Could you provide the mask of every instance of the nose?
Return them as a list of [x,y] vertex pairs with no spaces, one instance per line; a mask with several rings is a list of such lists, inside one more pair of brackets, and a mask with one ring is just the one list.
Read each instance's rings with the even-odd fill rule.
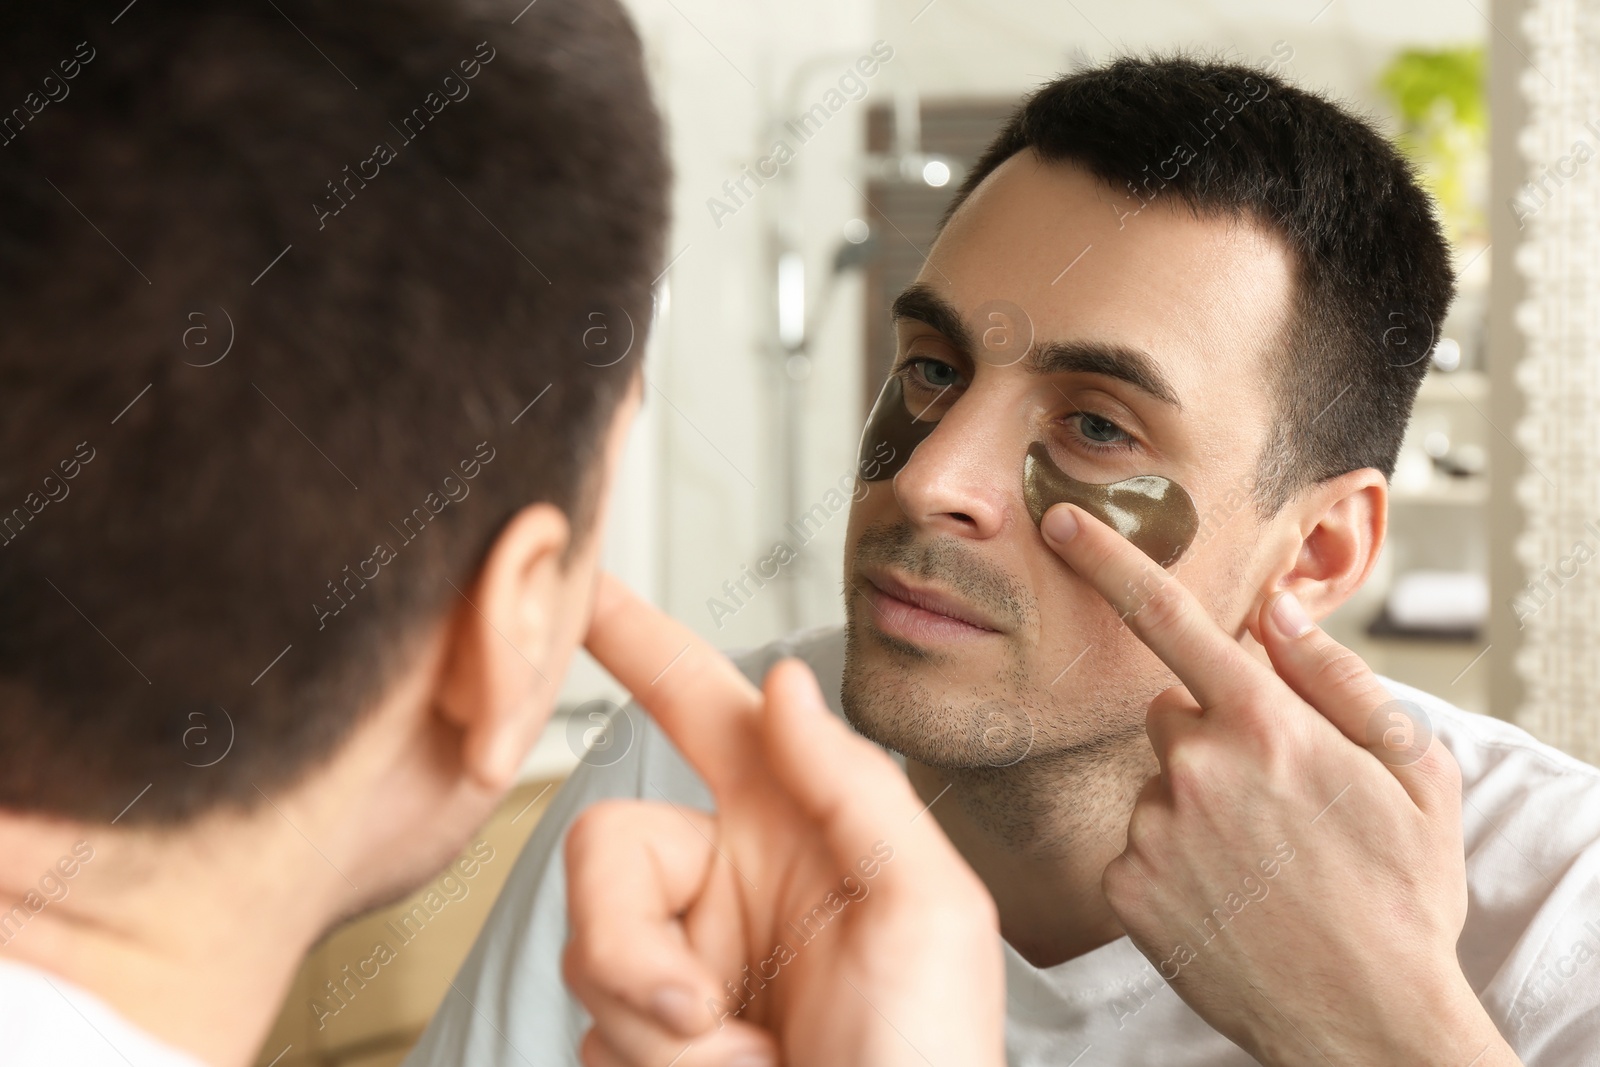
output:
[[1021,474],[1024,443],[1018,437],[1018,413],[1013,402],[1008,413],[1004,392],[970,388],[946,412],[932,433],[919,443],[893,481],[897,501],[908,519],[928,532],[980,540],[1000,535],[1021,505]]

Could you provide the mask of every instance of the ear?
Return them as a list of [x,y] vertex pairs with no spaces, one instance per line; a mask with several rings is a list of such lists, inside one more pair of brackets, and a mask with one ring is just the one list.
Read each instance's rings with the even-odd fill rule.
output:
[[1286,550],[1294,554],[1286,559],[1274,591],[1292,591],[1313,618],[1322,619],[1352,596],[1368,579],[1383,545],[1387,523],[1387,482],[1381,472],[1365,467],[1310,486],[1286,506],[1298,537]]
[[566,665],[551,654],[562,615],[571,609],[564,598],[570,583],[565,556],[573,535],[567,516],[552,504],[536,503],[523,508],[503,527],[472,584],[456,591],[435,703],[436,713],[459,735],[462,772],[487,789],[502,791],[510,786],[524,758],[549,718]]

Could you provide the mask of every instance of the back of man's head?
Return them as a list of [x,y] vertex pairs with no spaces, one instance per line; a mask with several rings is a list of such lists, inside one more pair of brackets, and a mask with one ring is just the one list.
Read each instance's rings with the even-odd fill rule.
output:
[[600,436],[637,375],[666,218],[667,164],[634,30],[616,0],[550,0],[494,21],[434,0],[361,0],[281,10],[176,1],[90,17],[79,5],[8,6],[0,26],[0,807],[103,823],[141,794],[122,822],[177,823],[223,805],[250,806],[330,757],[421,631],[441,618],[508,517],[533,500],[564,509],[582,537],[591,523]]
[[1430,200],[1407,161],[1370,122],[1315,92],[1296,87],[1268,69],[1175,55],[1120,59],[1060,78],[1041,88],[1016,111],[965,179],[945,217],[946,221],[993,170],[1016,153],[1030,149],[1046,161],[1076,163],[1107,184],[1119,197],[1107,209],[1134,216],[1153,204],[1180,206],[1199,215],[1249,219],[1279,236],[1294,256],[1297,286],[1295,311],[1284,336],[1262,339],[1277,411],[1261,460],[1256,492],[1259,513],[1271,517],[1298,491],[1326,478],[1368,467],[1392,475],[1413,402],[1455,290],[1448,243]]

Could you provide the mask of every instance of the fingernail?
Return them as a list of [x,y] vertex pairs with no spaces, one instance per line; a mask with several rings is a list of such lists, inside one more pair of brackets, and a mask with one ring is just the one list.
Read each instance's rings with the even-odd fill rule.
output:
[[1273,620],[1280,632],[1292,638],[1301,638],[1316,626],[1292,592],[1283,592],[1275,601],[1271,612]]
[[652,996],[651,1009],[658,1020],[680,1033],[687,1034],[696,1033],[701,1020],[698,1016],[693,994],[685,987],[673,985],[661,988]]
[[1057,506],[1047,511],[1041,524],[1041,531],[1047,539],[1057,543],[1067,542],[1075,536],[1079,525],[1077,518],[1070,508]]

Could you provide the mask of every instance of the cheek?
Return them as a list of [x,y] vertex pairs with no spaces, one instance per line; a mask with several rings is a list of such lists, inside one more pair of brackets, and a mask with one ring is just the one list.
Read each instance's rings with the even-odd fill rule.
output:
[[1037,544],[1026,553],[1028,582],[1040,605],[1035,636],[1027,655],[1029,673],[1038,685],[1061,691],[1063,696],[1090,683],[1097,690],[1125,692],[1150,686],[1153,677],[1169,673],[1156,655],[1130,630],[1119,614],[1094,588],[1075,574],[1034,535]]
[[1201,528],[1190,551],[1169,573],[1186,587],[1225,628],[1259,589],[1270,587],[1276,580],[1271,562],[1279,555],[1285,542],[1271,524],[1264,525],[1257,522],[1253,504],[1247,498],[1241,503],[1218,500],[1210,511],[1203,511]]
[[1039,644],[1046,649],[1065,652],[1071,644],[1070,655],[1076,655],[1085,645],[1082,639],[1073,644],[1076,635],[1098,630],[1108,622],[1117,623],[1109,605],[1091,586],[1068,567],[1045,543],[1020,501],[1014,512],[1013,526],[1018,565],[1013,572],[1032,594],[1037,605],[1035,624]]
[[1064,657],[1063,663],[1070,661],[1087,648],[1086,661],[1095,655],[1095,649],[1116,645],[1127,630],[1111,606],[1088,584],[1052,558],[1046,562],[1048,573],[1032,584],[1040,605],[1038,646],[1048,658]]
[[1157,693],[1179,681],[1169,668],[1109,610],[1078,620],[1071,634],[1063,634],[1055,648],[1072,650],[1054,653],[1034,673],[1052,694],[1072,704],[1095,705],[1110,709],[1121,708],[1128,719],[1142,722],[1144,710]]
[[850,567],[861,532],[870,526],[897,521],[903,518],[896,503],[892,481],[858,482],[850,505],[846,531],[844,554],[846,568]]

